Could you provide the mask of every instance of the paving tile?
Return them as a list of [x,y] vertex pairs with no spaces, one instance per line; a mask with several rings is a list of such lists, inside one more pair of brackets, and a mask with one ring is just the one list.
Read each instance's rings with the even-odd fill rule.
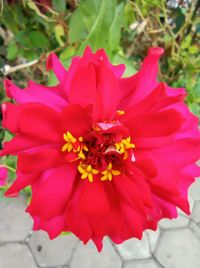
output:
[[200,200],[200,180],[199,178],[197,179],[196,180],[190,187],[189,190],[189,196],[191,196],[194,201],[196,200]]
[[77,242],[77,238],[73,235],[72,234],[64,236],[61,236],[53,240],[50,240],[48,236],[45,232],[41,231],[39,231],[34,233],[30,239],[29,243],[33,254],[36,259],[38,264],[43,267],[48,266],[56,266],[63,265],[68,262],[71,256],[73,248],[75,247]]
[[119,245],[116,245],[116,247],[123,259],[125,260],[142,259],[147,258],[151,256],[148,240],[147,234],[145,233],[144,232],[142,240],[139,240],[135,238],[130,239],[126,241]]
[[155,255],[159,262],[166,268],[200,268],[200,260],[199,256],[200,248],[200,242],[197,238],[189,228],[186,229],[183,229],[164,232],[159,243],[159,245],[156,250]]
[[136,261],[129,262],[124,265],[124,268],[160,268],[160,266],[154,261],[156,260],[150,259],[148,260],[143,260],[135,262]]
[[191,219],[197,223],[200,223],[200,200],[196,201],[195,200],[194,204],[191,216]]
[[119,257],[111,244],[111,243],[107,238],[105,239],[104,240],[104,245],[103,249],[101,253],[98,252],[96,248],[92,242],[90,242],[86,245],[84,245],[80,242],[74,254],[71,264],[70,268],[95,268],[93,267],[100,268],[121,268],[121,261]]
[[191,221],[189,224],[189,228],[191,229],[194,234],[199,240],[200,242],[200,225],[198,225],[194,222]]
[[185,216],[181,215],[177,215],[179,216],[175,219],[169,220],[171,219],[162,219],[159,223],[159,227],[163,228],[164,229],[173,229],[183,227],[187,227],[189,223],[189,218]]
[[25,239],[25,238],[29,232],[32,227],[32,220],[30,216],[26,213],[25,212],[26,205],[25,200],[23,197],[18,197],[20,198],[10,199],[7,198],[0,201],[0,242],[13,241],[17,241]]
[[8,245],[1,246],[0,249],[0,268],[37,268],[36,264],[35,264],[31,254],[27,246],[22,244],[6,244]]
[[155,231],[151,230],[147,230],[146,232],[149,240],[149,244],[151,253],[154,253],[156,247],[160,234],[160,230],[159,228]]

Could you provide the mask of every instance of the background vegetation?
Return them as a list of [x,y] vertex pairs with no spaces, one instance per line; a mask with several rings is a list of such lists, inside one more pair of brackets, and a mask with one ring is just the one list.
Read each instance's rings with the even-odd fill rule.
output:
[[[40,83],[52,85],[56,80],[52,73],[47,75],[45,68],[45,59],[50,51],[55,51],[65,66],[68,67],[73,56],[82,53],[86,45],[90,45],[95,50],[101,47],[105,48],[113,63],[125,63],[127,67],[125,75],[130,75],[136,72],[149,47],[156,46],[161,46],[165,48],[165,55],[161,60],[160,79],[175,87],[185,87],[188,92],[187,102],[193,112],[200,115],[200,55],[199,51],[200,45],[200,0],[171,0],[167,1],[161,0],[79,0],[34,0],[9,0],[5,1],[0,0],[0,103],[6,101],[2,83],[4,78],[8,77],[21,87],[25,87],[28,80],[32,79]],[[14,178],[15,159],[11,156],[0,160],[10,167],[10,181]],[[7,140],[11,138],[10,133],[1,129],[0,140]]]

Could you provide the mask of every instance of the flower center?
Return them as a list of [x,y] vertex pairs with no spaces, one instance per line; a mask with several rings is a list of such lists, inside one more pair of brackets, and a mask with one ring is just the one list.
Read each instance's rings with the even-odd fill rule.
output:
[[123,170],[124,161],[128,161],[128,159],[134,159],[133,152],[135,146],[131,141],[131,137],[120,137],[115,133],[111,133],[94,128],[94,130],[84,137],[74,137],[73,134],[68,131],[62,135],[65,142],[62,147],[62,151],[65,155],[67,161],[70,162],[78,161],[78,170],[81,175],[81,179],[87,179],[91,182],[96,178],[102,181],[112,181],[113,177],[120,175]]

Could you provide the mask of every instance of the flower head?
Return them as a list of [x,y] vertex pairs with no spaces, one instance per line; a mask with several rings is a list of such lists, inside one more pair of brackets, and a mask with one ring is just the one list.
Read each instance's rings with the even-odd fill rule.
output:
[[8,177],[8,171],[6,167],[5,169],[5,167],[0,165],[0,187],[5,185]]
[[5,142],[1,155],[11,154],[18,156],[17,169],[17,178],[5,195],[10,196],[15,195],[27,185],[31,185],[32,191],[32,199],[27,209],[34,220],[34,230],[42,229],[48,232],[50,238],[56,237],[63,231],[71,231],[85,243],[92,239],[100,251],[103,237],[107,235],[116,243],[120,243],[132,237],[141,238],[144,230],[148,228],[155,230],[160,219],[177,217],[177,206],[189,215],[189,206],[187,198],[187,191],[195,176],[199,175],[199,168],[195,164],[199,157],[200,145],[198,126],[198,119],[190,113],[184,102],[185,92],[182,88],[174,89],[157,80],[158,64],[159,57],[163,54],[163,48],[151,48],[139,72],[128,78],[123,78],[124,65],[112,66],[102,48],[94,54],[88,46],[82,57],[74,57],[69,70],[65,70],[54,53],[50,54],[47,61],[47,70],[54,70],[59,82],[55,87],[46,87],[30,81],[28,87],[21,90],[9,80],[5,81],[7,96],[14,99],[15,103],[4,103],[2,107],[3,113],[3,126],[16,135],[10,142]]

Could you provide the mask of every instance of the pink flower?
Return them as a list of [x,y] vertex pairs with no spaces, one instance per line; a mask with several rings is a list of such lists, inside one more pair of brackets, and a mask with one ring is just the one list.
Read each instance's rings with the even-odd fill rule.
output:
[[55,54],[50,54],[47,61],[47,70],[53,70],[59,81],[58,85],[53,87],[46,87],[30,81],[27,89],[21,90],[9,80],[5,81],[7,96],[14,99],[15,103],[3,103],[3,126],[16,135],[10,142],[5,142],[1,155],[17,155],[17,178],[5,195],[14,196],[27,185],[32,185],[32,199],[27,209],[34,220],[34,230],[42,229],[48,232],[49,236],[53,239],[63,231],[71,231],[85,243],[92,239],[100,251],[103,237],[107,235],[116,243],[120,243],[127,239],[134,237],[141,239],[143,232],[146,228],[156,230],[159,219],[177,217],[177,207],[181,208],[185,213],[190,214],[187,194],[188,188],[194,180],[200,173],[200,168],[194,163],[199,159],[200,143],[197,118],[191,114],[184,102],[185,90],[181,88],[175,89],[171,88],[164,83],[157,81],[158,61],[163,52],[163,48],[150,48],[139,72],[128,78],[121,78],[125,68],[124,65],[113,66],[109,61],[103,49],[98,50],[94,55],[88,46],[82,57],[74,57],[69,70],[65,70]]
[[5,185],[6,183],[6,181],[8,177],[8,172],[7,168],[4,167],[0,165],[0,187]]

